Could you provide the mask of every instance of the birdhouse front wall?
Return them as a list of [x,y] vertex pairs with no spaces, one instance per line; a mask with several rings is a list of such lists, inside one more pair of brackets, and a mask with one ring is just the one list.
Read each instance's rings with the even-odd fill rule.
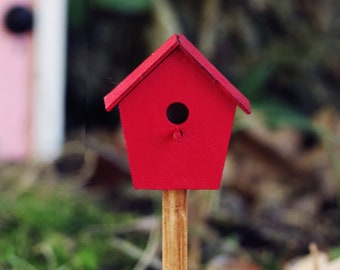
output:
[[[236,106],[234,101],[220,89],[220,85],[185,52],[178,48],[169,55],[120,102],[119,106],[124,134],[126,142],[134,187],[138,189],[215,189],[219,188],[233,122]],[[175,120],[171,119],[168,111],[174,107]]]

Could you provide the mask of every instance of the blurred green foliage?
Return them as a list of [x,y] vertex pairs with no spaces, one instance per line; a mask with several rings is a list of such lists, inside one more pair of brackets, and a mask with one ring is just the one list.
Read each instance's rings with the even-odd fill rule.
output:
[[264,90],[264,85],[268,79],[269,79],[272,74],[272,69],[269,64],[264,63],[260,63],[259,65],[254,68],[249,70],[240,81],[237,85],[238,88],[242,90],[243,94],[250,98],[253,104],[254,103],[259,103],[263,102],[263,96],[265,95]]
[[[281,269],[280,260],[281,258],[282,260],[283,256],[282,254],[274,254],[269,252],[263,251],[258,254],[257,259],[258,263],[264,268],[262,269],[271,270],[279,270]],[[282,253],[284,253],[283,251]]]
[[331,260],[335,259],[340,258],[340,246],[336,247],[332,247],[334,248],[330,249],[329,254],[330,260]]
[[270,77],[272,76],[274,70],[271,64],[264,62],[254,68],[249,70],[236,86],[251,100],[252,108],[259,111],[265,115],[266,124],[271,128],[277,128],[285,126],[290,126],[297,130],[306,131],[316,131],[309,117],[286,105],[276,98],[270,98],[265,91],[265,85]]
[[114,269],[132,269],[131,260],[126,255],[122,254],[109,245],[114,232],[116,224],[128,221],[134,217],[130,214],[112,214],[97,202],[82,191],[75,192],[59,183],[58,184],[47,181],[21,191],[20,184],[16,185],[17,181],[13,180],[11,187],[6,189],[2,188],[0,199],[0,269],[22,270],[27,269],[61,270],[72,269],[78,269],[91,270],[106,266],[115,267]]
[[109,10],[112,10],[124,13],[137,13],[144,12],[150,9],[151,5],[151,0],[93,0],[92,3],[95,6]]
[[147,12],[151,7],[151,0],[92,0],[88,1],[80,0],[73,0],[68,2],[68,20],[69,24],[72,29],[78,29],[84,26],[87,21],[93,19],[89,17],[89,11],[92,9],[101,9],[109,11],[114,11],[118,13],[127,14],[133,14]]
[[88,18],[87,19],[88,13],[88,7],[89,9],[87,2],[89,1],[77,0],[71,0],[73,1],[68,1],[68,22],[70,27],[74,29],[78,29],[83,26]]
[[108,11],[113,11],[118,13],[127,14],[134,14],[143,13],[149,11],[151,7],[151,0],[92,0],[88,1],[80,0],[73,0],[68,2],[68,20],[69,24],[72,29],[78,29],[84,26],[88,20],[93,19],[89,17],[89,11],[92,9],[100,9]]

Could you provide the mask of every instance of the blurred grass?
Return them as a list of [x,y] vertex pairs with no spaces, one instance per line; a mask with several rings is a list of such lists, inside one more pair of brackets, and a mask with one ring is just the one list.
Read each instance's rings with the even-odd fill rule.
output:
[[0,240],[0,269],[52,269],[80,269],[91,270],[106,266],[114,267],[114,269],[131,269],[133,263],[128,256],[112,248],[110,244],[116,225],[129,221],[134,218],[132,214],[120,213],[112,213],[96,200],[74,184],[56,182],[50,174],[36,178],[28,184],[27,169],[16,166],[16,169],[6,168],[0,176]]
[[336,247],[335,247],[330,250],[329,253],[330,260],[331,260],[335,259],[340,258],[340,246]]

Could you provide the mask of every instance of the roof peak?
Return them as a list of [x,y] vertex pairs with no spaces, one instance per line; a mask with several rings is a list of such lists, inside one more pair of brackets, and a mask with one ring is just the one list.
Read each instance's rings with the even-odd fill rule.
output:
[[108,94],[104,97],[105,107],[108,112],[112,109],[121,101],[143,80],[169,55],[176,49],[180,47],[187,55],[193,59],[195,63],[201,67],[205,72],[211,76],[213,80],[221,86],[225,94],[232,98],[237,105],[245,112],[249,114],[251,110],[249,100],[230,83],[221,72],[217,70],[197,48],[182,34],[174,34],[166,41],[153,53],[145,60],[118,85]]

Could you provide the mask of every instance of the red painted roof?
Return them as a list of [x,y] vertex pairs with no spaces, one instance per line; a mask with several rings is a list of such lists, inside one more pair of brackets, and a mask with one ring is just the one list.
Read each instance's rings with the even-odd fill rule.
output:
[[104,97],[105,107],[107,111],[111,110],[123,99],[154,69],[173,51],[178,48],[180,48],[186,53],[204,70],[213,78],[214,82],[220,84],[226,95],[230,96],[241,109],[248,114],[249,114],[251,110],[249,100],[226,79],[223,74],[218,71],[201,53],[196,47],[181,34],[174,34],[159,48],[150,56],[119,84],[110,92]]

